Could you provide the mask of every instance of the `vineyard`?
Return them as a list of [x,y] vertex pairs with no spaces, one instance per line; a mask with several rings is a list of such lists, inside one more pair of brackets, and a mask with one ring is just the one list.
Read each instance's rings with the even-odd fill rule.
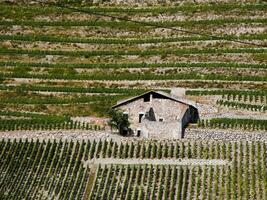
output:
[[[115,142],[111,140],[66,141],[58,140],[37,141],[29,140],[2,140],[0,142],[0,191],[1,199],[239,199],[267,199],[267,181],[266,144],[261,142],[217,142],[207,141],[151,142]],[[130,164],[121,163],[121,158],[127,163],[127,159],[145,161],[142,163]],[[106,159],[111,159],[113,164],[104,164]],[[172,159],[173,164],[166,164],[168,159]],[[206,165],[200,162],[206,161]]]
[[[102,5],[96,6],[90,1],[75,1],[55,1],[58,6],[53,6],[50,1],[45,1],[49,4],[18,2],[12,3],[4,2],[0,4],[0,107],[2,111],[0,115],[0,130],[70,130],[74,129],[91,130],[103,129],[106,123],[96,123],[95,120],[79,121],[79,117],[107,117],[108,110],[119,100],[132,96],[138,95],[149,90],[159,89],[170,92],[172,88],[179,87],[186,88],[186,95],[200,104],[207,104],[213,109],[218,109],[218,113],[208,113],[204,110],[199,110],[201,118],[206,121],[225,120],[230,122],[218,123],[205,123],[199,122],[199,128],[232,128],[237,127],[229,124],[238,124],[238,128],[242,127],[240,120],[245,116],[253,123],[252,128],[244,128],[248,130],[266,130],[266,82],[267,78],[266,67],[266,34],[266,13],[267,5],[263,1],[240,3],[231,0],[227,3],[219,2],[212,4],[208,2],[195,3],[188,1],[180,3],[174,2],[157,2],[157,5],[149,5],[133,7],[105,1]],[[262,120],[263,125],[259,125],[257,120]]]
[[[52,199],[104,200],[109,199],[133,200],[137,199],[166,200],[216,199],[223,200],[267,200],[267,58],[267,2],[262,0],[223,1],[195,0],[170,1],[166,0],[135,0],[131,1],[107,0],[24,0],[0,1],[0,199],[6,200],[35,199],[43,200]],[[121,100],[142,94],[152,90],[159,90],[169,93],[182,92],[181,97],[196,102],[200,118],[197,123],[188,125],[185,131],[185,138],[180,140],[160,140],[125,137],[110,133],[108,120],[111,107]]]

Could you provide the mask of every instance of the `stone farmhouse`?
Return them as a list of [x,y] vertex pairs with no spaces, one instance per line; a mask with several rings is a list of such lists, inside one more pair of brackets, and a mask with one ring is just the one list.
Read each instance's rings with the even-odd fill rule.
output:
[[117,105],[113,106],[113,109],[118,109],[122,110],[125,115],[127,115],[130,123],[130,130],[125,130],[125,134],[129,133],[139,137],[152,138],[171,138],[176,139],[183,138],[185,129],[189,123],[196,123],[199,117],[197,108],[195,102],[178,97],[165,92],[159,91],[151,91],[141,95],[128,99],[118,102]]

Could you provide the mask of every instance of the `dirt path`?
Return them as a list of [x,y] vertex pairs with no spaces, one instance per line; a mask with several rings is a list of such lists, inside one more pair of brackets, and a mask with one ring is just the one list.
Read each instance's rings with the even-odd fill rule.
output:
[[99,159],[95,159],[89,160],[85,163],[91,165],[99,164],[103,164],[107,165],[112,164],[116,164],[129,165],[127,164],[134,165],[142,164],[161,165],[226,165],[230,163],[228,160],[214,159],[208,159],[210,160],[204,159],[157,159],[138,159],[134,158],[128,159],[123,159],[105,158],[97,158]]
[[88,200],[90,196],[96,177],[97,173],[97,167],[96,165],[92,165],[90,169],[90,173],[89,177],[85,191],[84,198],[82,199],[87,200]]

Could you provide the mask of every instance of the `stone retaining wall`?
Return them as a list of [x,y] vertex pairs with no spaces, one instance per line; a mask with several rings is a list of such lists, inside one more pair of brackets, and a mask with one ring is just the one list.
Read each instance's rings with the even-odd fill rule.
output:
[[257,131],[253,132],[244,131],[230,130],[210,129],[187,129],[185,135],[185,139],[194,140],[217,140],[236,141],[242,140],[253,141],[263,141],[267,142],[267,132],[262,131],[262,132]]

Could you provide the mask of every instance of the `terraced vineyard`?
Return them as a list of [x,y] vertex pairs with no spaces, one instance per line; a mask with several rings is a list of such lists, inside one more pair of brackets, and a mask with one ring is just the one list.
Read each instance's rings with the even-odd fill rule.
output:
[[[72,199],[91,200],[118,199],[129,200],[142,199],[165,200],[218,199],[223,200],[248,199],[255,200],[267,199],[267,149],[266,145],[267,117],[267,5],[265,1],[244,0],[240,1],[193,1],[189,0],[175,1],[136,1],[125,3],[114,0],[110,1],[88,1],[74,0],[18,1],[0,2],[0,199]],[[175,92],[178,88],[185,88],[186,98],[197,102],[200,119],[197,125],[190,125],[186,130],[185,139],[177,140],[160,141],[125,138],[107,133],[107,119],[109,109],[119,100],[151,90],[163,90],[167,92]],[[247,141],[238,141],[238,134]],[[225,134],[222,141],[219,133]]]
[[[102,124],[97,124],[93,121],[75,121],[72,117],[106,117],[108,109],[118,100],[130,96],[136,95],[151,89],[160,89],[169,90],[174,87],[184,87],[188,90],[187,94],[200,103],[204,102],[212,96],[217,98],[207,104],[221,108],[223,115],[201,113],[203,120],[221,117],[235,120],[247,116],[253,119],[261,119],[266,126],[266,83],[267,75],[266,71],[267,39],[266,25],[267,19],[267,4],[262,1],[252,1],[240,3],[234,1],[210,3],[206,2],[195,3],[188,1],[163,3],[157,2],[157,5],[132,7],[109,2],[97,6],[88,1],[55,1],[61,5],[57,6],[26,1],[22,3],[0,3],[0,107],[3,112],[0,113],[0,130],[7,130],[101,129]],[[76,10],[63,7],[68,5]],[[194,89],[200,89],[199,93]]]
[[[204,141],[152,142],[145,142],[141,141],[116,143],[110,140],[94,141],[72,141],[50,140],[45,141],[13,140],[0,140],[0,199],[238,199],[267,199],[267,179],[266,144],[261,142],[210,142]],[[132,164],[126,160],[132,160]]]

